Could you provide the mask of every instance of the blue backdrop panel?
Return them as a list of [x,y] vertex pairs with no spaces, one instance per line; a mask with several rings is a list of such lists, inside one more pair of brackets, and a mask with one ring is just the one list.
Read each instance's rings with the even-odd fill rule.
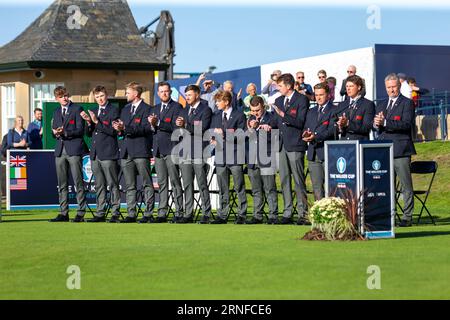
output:
[[448,90],[450,87],[450,56],[450,46],[412,45],[391,45],[375,44],[376,90],[376,99],[383,99],[387,97],[384,82],[385,76],[390,73],[404,73],[409,77],[414,77],[417,81],[418,85],[429,90],[434,88],[438,91]]

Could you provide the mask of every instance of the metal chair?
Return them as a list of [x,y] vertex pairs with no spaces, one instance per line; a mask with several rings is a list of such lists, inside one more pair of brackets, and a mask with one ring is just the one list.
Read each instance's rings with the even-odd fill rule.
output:
[[[426,202],[430,193],[431,189],[437,170],[438,166],[435,161],[412,161],[411,164],[411,174],[424,175],[432,175],[426,190],[413,190],[414,198],[418,200],[421,204],[421,208],[418,219],[417,226],[420,222],[421,218],[425,209],[433,224],[436,225],[435,220],[426,206]],[[403,213],[403,209],[398,201],[400,196],[399,187],[399,183],[397,183],[397,190],[396,201],[397,205]],[[400,217],[397,213],[397,217],[400,221]]]
[[[435,220],[426,206],[426,202],[428,198],[435,176],[438,167],[437,162],[433,161],[415,161],[411,163],[411,174],[427,175],[431,175],[431,179],[426,190],[414,190],[414,196],[421,204],[421,208],[418,219],[417,224],[419,224],[422,215],[424,210],[426,211],[431,220],[434,225],[436,225]],[[423,199],[418,195],[422,195]]]

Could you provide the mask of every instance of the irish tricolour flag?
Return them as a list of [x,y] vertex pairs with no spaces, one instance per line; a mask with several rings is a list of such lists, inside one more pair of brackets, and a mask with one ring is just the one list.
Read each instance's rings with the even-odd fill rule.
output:
[[10,179],[26,179],[27,177],[26,167],[10,167]]

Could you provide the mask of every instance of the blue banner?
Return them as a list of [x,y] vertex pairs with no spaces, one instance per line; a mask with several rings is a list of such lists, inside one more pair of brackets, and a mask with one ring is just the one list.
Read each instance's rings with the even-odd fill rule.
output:
[[[58,187],[54,154],[54,150],[9,150],[7,157],[7,210],[22,210],[43,209],[47,208],[52,209],[59,208]],[[95,183],[95,177],[93,177],[89,155],[83,158],[83,177],[86,193],[86,200],[90,208],[95,208],[96,204]],[[75,188],[73,181],[69,173],[69,203],[70,207],[77,207]],[[121,191],[121,203],[126,204],[125,187],[124,180],[121,173],[119,187]],[[154,188],[157,189],[158,187],[156,174],[153,173],[152,176]],[[142,187],[142,180],[138,176],[137,183],[138,192]],[[156,205],[159,200],[157,192],[155,197]]]
[[393,238],[393,225],[394,219],[393,215],[395,203],[394,196],[393,181],[392,144],[371,142],[371,143],[361,143],[362,165],[362,187],[364,194],[364,229],[374,237],[383,234],[385,238],[388,231],[392,233],[388,236]]
[[358,141],[352,141],[348,142],[341,142],[337,143],[333,142],[326,142],[326,181],[325,179],[327,196],[334,196],[344,198],[349,196],[349,192],[353,196],[358,196],[359,186],[357,178],[358,168]]

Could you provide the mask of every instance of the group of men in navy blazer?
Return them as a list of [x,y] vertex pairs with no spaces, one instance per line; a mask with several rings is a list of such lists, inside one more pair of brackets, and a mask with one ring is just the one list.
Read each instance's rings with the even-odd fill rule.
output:
[[[385,82],[389,99],[377,105],[360,94],[365,85],[359,76],[353,75],[346,79],[347,99],[336,106],[330,101],[328,84],[319,83],[314,88],[316,103],[311,109],[308,98],[294,90],[294,77],[289,74],[282,74],[277,81],[281,96],[275,100],[274,112],[267,111],[262,98],[255,96],[250,100],[250,115],[247,119],[244,113],[232,107],[232,95],[226,91],[218,91],[214,97],[218,110],[213,114],[206,101],[200,99],[200,88],[193,84],[185,89],[187,106],[183,107],[171,99],[171,88],[168,82],[159,82],[157,94],[162,102],[152,108],[141,99],[143,88],[139,83],[128,83],[126,90],[128,104],[120,112],[108,102],[106,89],[100,86],[92,90],[98,107],[87,113],[71,102],[65,88],[55,88],[55,96],[62,108],[56,108],[53,119],[53,134],[57,140],[55,152],[61,212],[52,222],[68,221],[67,181],[69,168],[77,190],[78,212],[73,222],[83,222],[86,209],[81,167],[81,156],[87,151],[82,137],[86,133],[92,137],[91,158],[97,194],[97,212],[91,222],[102,222],[106,220],[106,191],[110,190],[112,215],[110,222],[132,223],[137,221],[137,175],[142,177],[145,209],[140,223],[166,223],[169,210],[169,180],[175,209],[172,223],[192,223],[194,219],[194,177],[197,182],[203,216],[198,223],[226,224],[230,211],[230,179],[231,175],[238,203],[236,224],[258,224],[263,222],[265,197],[269,207],[268,224],[293,224],[294,202],[291,182],[293,178],[298,216],[297,225],[309,225],[305,172],[305,155],[307,159],[315,200],[324,198],[324,142],[330,140],[368,140],[372,131],[379,140],[392,140],[394,144],[394,170],[401,183],[405,205],[401,226],[410,226],[414,207],[412,182],[410,169],[411,157],[415,152],[412,137],[414,122],[413,102],[400,94],[400,81],[395,74],[387,75]],[[213,153],[215,157],[214,168],[219,188],[219,206],[216,219],[212,220],[210,193],[207,176],[210,169],[206,160]],[[120,220],[119,159],[126,187],[127,218]],[[252,219],[247,220],[247,201],[244,176],[244,163],[251,182],[254,207]],[[155,192],[152,181],[150,160],[154,156],[160,196],[157,218],[152,217],[155,203]],[[279,171],[283,203],[282,218],[278,221],[278,199],[276,185],[276,172]]]

